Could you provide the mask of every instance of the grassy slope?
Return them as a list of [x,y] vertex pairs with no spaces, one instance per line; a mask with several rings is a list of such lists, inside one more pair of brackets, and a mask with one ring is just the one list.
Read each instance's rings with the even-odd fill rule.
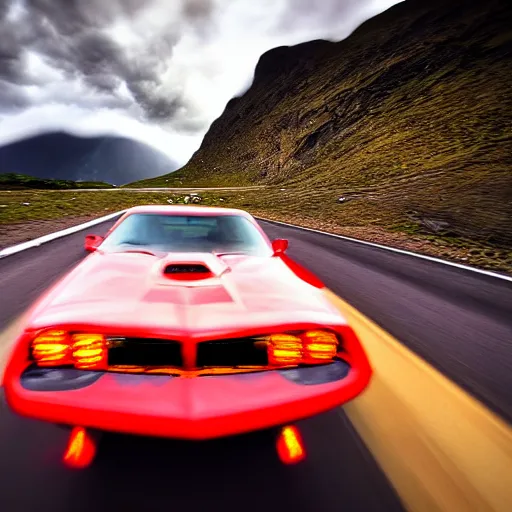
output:
[[[175,204],[183,204],[186,193],[156,192],[107,191],[84,192],[78,191],[64,194],[60,191],[29,190],[23,191],[0,191],[0,247],[4,247],[83,222],[94,217],[141,204],[169,204],[169,199]],[[362,239],[368,239],[381,243],[490,269],[504,271],[512,274],[512,250],[483,243],[479,243],[466,239],[455,239],[444,236],[431,237],[412,233],[388,232],[369,226],[340,226],[332,219],[312,220],[309,212],[294,212],[292,221],[300,224]],[[236,191],[210,191],[201,193],[203,205],[232,207],[245,209],[258,216],[276,219],[289,219],[288,207],[294,194],[276,189],[264,193],[260,190]],[[276,195],[273,210],[269,211],[268,197]]]
[[110,184],[102,182],[76,182],[69,180],[62,180],[44,179],[20,174],[8,173],[0,175],[0,190],[39,189],[46,189],[50,190],[67,189],[96,188],[114,188]]
[[[351,228],[368,226],[420,236],[436,231],[435,238],[509,252],[512,247],[512,102],[512,7],[507,0],[472,1],[408,0],[362,25],[352,36],[340,43],[317,42],[271,51],[260,59],[253,87],[242,97],[231,101],[223,115],[213,124],[199,151],[181,171],[136,184],[142,186],[221,186],[268,184],[270,189],[260,193],[248,207],[276,218]],[[342,195],[350,200],[340,205],[337,200]]]

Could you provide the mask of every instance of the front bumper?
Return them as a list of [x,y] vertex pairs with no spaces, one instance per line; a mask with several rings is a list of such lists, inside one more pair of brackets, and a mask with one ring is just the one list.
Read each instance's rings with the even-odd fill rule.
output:
[[26,369],[19,378],[4,383],[6,399],[11,408],[21,415],[55,423],[77,425],[101,430],[134,434],[196,440],[227,436],[281,425],[321,413],[347,402],[361,393],[368,383],[371,372],[369,366],[353,368],[342,360],[325,366],[285,370],[277,370],[235,375],[186,378],[154,375],[122,374],[73,370],[44,370],[33,368]]

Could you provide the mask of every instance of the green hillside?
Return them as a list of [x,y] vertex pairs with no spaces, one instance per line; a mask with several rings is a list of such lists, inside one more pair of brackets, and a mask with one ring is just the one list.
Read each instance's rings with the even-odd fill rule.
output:
[[0,189],[7,190],[32,189],[47,189],[51,190],[62,189],[97,189],[114,188],[111,184],[100,182],[76,182],[68,180],[55,180],[38,178],[26,175],[12,173],[0,174]]

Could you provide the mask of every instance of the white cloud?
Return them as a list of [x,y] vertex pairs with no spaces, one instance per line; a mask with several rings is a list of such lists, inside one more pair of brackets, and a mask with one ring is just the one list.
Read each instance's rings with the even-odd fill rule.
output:
[[10,75],[0,77],[10,82],[7,98],[17,98],[19,108],[0,103],[0,144],[41,131],[64,129],[84,134],[110,133],[130,136],[153,145],[168,154],[180,164],[184,164],[198,147],[209,126],[222,112],[228,100],[248,87],[260,54],[276,46],[291,45],[317,38],[336,40],[344,39],[362,22],[394,4],[399,0],[219,0],[153,0],[142,3],[135,0],[90,1],[68,9],[66,0],[54,0],[53,4],[39,0],[33,0],[31,4],[42,8],[28,10],[21,0],[12,3],[0,29],[6,41],[12,40],[15,66],[9,69]]

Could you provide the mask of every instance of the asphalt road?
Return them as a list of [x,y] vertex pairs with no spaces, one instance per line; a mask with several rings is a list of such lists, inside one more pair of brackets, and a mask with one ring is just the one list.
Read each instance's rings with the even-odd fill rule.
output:
[[[309,455],[305,464],[292,468],[277,464],[271,445],[263,434],[239,439],[195,445],[154,440],[107,437],[102,441],[100,456],[92,468],[84,472],[68,472],[58,462],[66,441],[66,433],[56,427],[20,418],[12,414],[0,400],[0,497],[3,509],[10,511],[50,510],[55,511],[96,510],[160,510],[164,508],[196,510],[257,510],[338,511],[343,510],[386,511],[401,510],[399,500],[343,412],[337,410],[301,423]],[[512,357],[507,347],[512,337],[512,283],[447,266],[313,233],[267,223],[262,223],[269,236],[290,239],[290,256],[312,270],[333,290],[451,378],[507,419],[512,419]],[[21,313],[58,277],[83,258],[82,232],[0,260],[0,330]],[[93,229],[101,235],[111,223]]]

